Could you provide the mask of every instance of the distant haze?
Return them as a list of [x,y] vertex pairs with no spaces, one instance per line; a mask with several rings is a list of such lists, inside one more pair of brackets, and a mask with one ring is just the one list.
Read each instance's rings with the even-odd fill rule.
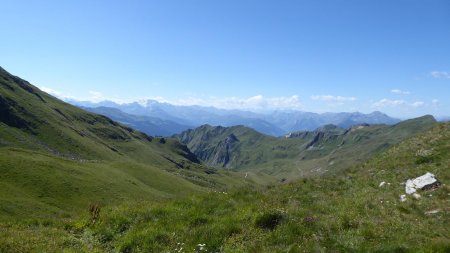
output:
[[120,104],[109,101],[94,103],[86,101],[76,101],[72,100],[68,102],[93,112],[104,115],[125,124],[151,135],[161,135],[166,136],[205,124],[227,126],[243,125],[254,129],[262,133],[275,136],[279,136],[292,132],[306,130],[313,130],[324,125],[333,124],[340,127],[347,128],[357,124],[394,124],[399,122],[400,120],[377,111],[367,114],[357,112],[323,113],[321,114],[296,110],[278,110],[270,112],[260,113],[242,110],[227,110],[211,107],[174,105],[167,103],[161,103],[152,100],[139,103],[126,103]]

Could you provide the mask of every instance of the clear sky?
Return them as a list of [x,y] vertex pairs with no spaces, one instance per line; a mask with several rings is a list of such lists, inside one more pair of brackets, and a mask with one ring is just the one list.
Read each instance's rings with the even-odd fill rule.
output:
[[391,0],[267,1],[222,0],[100,1],[37,1],[1,0],[0,5],[0,65],[7,70],[58,96],[97,101],[104,99],[120,101],[133,101],[149,98],[180,104],[213,105],[226,108],[269,109],[295,109],[318,112],[331,111],[355,111],[368,112],[379,110],[394,116],[405,118],[429,113],[438,116],[450,115],[450,1],[444,0]]

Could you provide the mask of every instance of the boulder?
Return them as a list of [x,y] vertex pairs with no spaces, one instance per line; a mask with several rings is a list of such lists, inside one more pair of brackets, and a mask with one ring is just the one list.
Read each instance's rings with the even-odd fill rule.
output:
[[421,176],[414,179],[408,179],[405,185],[405,190],[407,194],[411,194],[415,193],[418,189],[424,189],[424,190],[438,187],[441,183],[436,179],[434,174],[427,172],[427,173]]

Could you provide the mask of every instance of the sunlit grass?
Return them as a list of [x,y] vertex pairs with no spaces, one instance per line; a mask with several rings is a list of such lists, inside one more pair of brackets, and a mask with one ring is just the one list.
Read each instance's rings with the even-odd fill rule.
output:
[[[307,179],[285,185],[258,190],[247,188],[238,189],[227,192],[212,192],[165,203],[142,202],[125,204],[114,207],[101,207],[99,220],[93,224],[86,209],[84,216],[72,221],[43,224],[15,224],[8,228],[1,228],[8,233],[0,239],[3,249],[14,251],[39,248],[50,251],[63,248],[88,252],[92,251],[147,252],[223,252],[310,252],[314,251],[361,252],[446,252],[450,251],[448,197],[450,193],[450,187],[444,185],[437,189],[421,193],[422,197],[418,200],[408,197],[407,202],[400,202],[399,196],[404,193],[404,180],[421,175],[428,171],[433,173],[444,183],[450,180],[449,166],[450,162],[450,124],[441,124],[432,131],[409,140],[377,156],[366,163],[349,169],[342,175]],[[416,164],[417,150],[433,147],[434,157],[432,162]],[[390,184],[379,187],[381,180]],[[433,214],[425,214],[431,210],[440,210]]]

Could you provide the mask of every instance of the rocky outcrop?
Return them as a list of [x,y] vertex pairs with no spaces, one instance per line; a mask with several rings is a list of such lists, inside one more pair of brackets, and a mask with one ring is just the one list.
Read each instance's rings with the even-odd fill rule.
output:
[[416,191],[420,189],[425,190],[436,188],[440,186],[440,182],[436,179],[434,174],[427,172],[427,173],[421,176],[414,179],[408,179],[405,185],[405,192],[408,194],[412,194],[416,193]]
[[218,144],[214,152],[214,157],[212,160],[212,165],[220,165],[225,168],[229,167],[229,163],[231,159],[231,155],[233,150],[236,146],[239,141],[237,137],[233,134],[231,134],[228,136],[222,141]]
[[22,129],[29,129],[34,128],[34,125],[30,122],[29,122],[19,115],[29,115],[24,108],[20,106],[14,101],[0,95],[0,122],[2,122],[9,126],[10,126]]

